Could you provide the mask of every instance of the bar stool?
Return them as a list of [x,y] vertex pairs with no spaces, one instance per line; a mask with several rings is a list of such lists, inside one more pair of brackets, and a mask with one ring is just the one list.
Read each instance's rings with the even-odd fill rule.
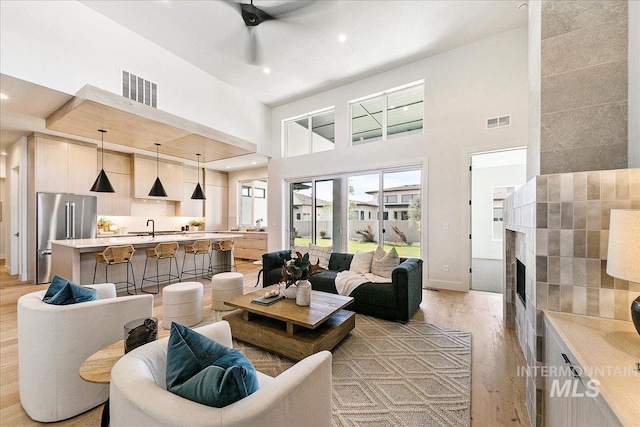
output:
[[[195,278],[199,275],[203,277],[208,270],[211,264],[211,256],[209,252],[209,249],[211,245],[211,241],[207,239],[197,240],[191,244],[183,246],[185,254],[184,254],[182,270],[180,274],[181,282],[186,274]],[[186,259],[188,255],[193,255],[194,268],[190,270],[185,270]],[[197,259],[198,255],[202,256],[202,268],[198,269],[197,264]],[[209,259],[209,265],[205,270],[205,263],[207,256]]]
[[[220,252],[223,257],[225,261],[221,264],[213,265],[212,262],[210,263],[209,272],[208,278],[211,278],[217,272],[226,272],[234,270],[237,271],[235,264],[234,247],[234,239],[225,239],[223,240],[219,240],[212,242],[212,252],[216,251]],[[230,260],[227,262],[226,260]]]
[[[179,247],[177,242],[158,243],[154,248],[149,248],[146,250],[147,256],[144,269],[143,278],[141,285],[141,291],[143,292],[157,294],[159,291],[160,280],[167,280],[169,284],[173,278],[180,282],[179,269],[177,262],[176,253]],[[150,259],[155,260],[156,262],[156,275],[152,276],[146,276],[147,264]],[[161,274],[159,272],[159,262],[163,259],[167,259],[169,263],[169,272]],[[156,292],[145,291],[143,288],[145,280],[146,281],[156,282],[157,290]],[[176,275],[171,274],[172,270],[172,258],[175,263],[176,269]]]
[[[126,280],[124,281],[114,282],[115,285],[122,283],[126,283],[126,288],[127,294],[132,295],[129,290],[129,286],[132,285],[134,289],[134,294],[137,294],[135,282],[135,277],[131,259],[135,251],[134,247],[131,245],[122,245],[120,246],[109,246],[99,253],[95,253],[96,262],[94,268],[93,283],[96,284],[96,277],[97,265],[101,264],[105,265],[105,282],[109,282],[108,277],[108,268],[113,265],[126,263]],[[132,283],[129,279],[129,269],[131,269]]]

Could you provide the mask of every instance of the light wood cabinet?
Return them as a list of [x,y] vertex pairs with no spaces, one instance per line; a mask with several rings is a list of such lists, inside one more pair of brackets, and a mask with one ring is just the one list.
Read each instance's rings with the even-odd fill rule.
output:
[[262,259],[262,255],[268,252],[268,235],[265,233],[248,232],[244,233],[240,233],[243,237],[234,239],[235,244],[234,247],[234,254],[236,258],[241,258],[245,259],[258,260]]
[[[190,166],[184,166],[184,180],[183,199],[180,204],[179,216],[198,217],[204,217],[204,207],[205,201],[201,200],[194,200],[190,198],[198,182],[198,169]],[[205,187],[202,187],[204,192]]]
[[203,188],[205,192],[206,199],[205,204],[205,224],[206,230],[224,230],[228,229],[228,207],[230,202],[228,199],[228,174],[223,172],[204,170],[204,184]]
[[[127,216],[131,215],[131,156],[127,154],[108,151],[105,150],[104,159],[104,169],[116,193],[96,193],[97,197],[97,215]],[[101,166],[102,151],[98,149],[98,167]]]
[[90,189],[97,176],[96,167],[97,169],[96,146],[89,144],[56,137],[35,134],[32,140],[35,145],[35,183],[37,192],[71,193],[83,195],[93,195]]
[[[133,154],[133,172],[134,194],[134,198],[167,200],[176,201],[182,201],[184,192],[184,170],[182,164],[160,160],[157,164],[155,159]],[[168,196],[166,197],[153,197],[148,195],[158,175]]]
[[545,381],[544,425],[548,427],[561,426],[589,427],[612,426],[622,426],[619,420],[612,413],[611,409],[599,391],[597,382],[593,382],[583,367],[578,363],[577,359],[545,316],[545,365],[546,369],[544,377]]

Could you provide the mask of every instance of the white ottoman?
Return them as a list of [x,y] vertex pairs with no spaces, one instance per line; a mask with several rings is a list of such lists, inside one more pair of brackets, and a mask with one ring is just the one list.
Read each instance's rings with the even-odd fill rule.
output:
[[212,284],[212,310],[221,311],[233,310],[235,308],[224,304],[224,301],[243,294],[243,289],[244,277],[242,273],[232,272],[226,272],[212,276],[211,282]]
[[181,282],[163,287],[163,319],[162,326],[166,329],[170,329],[172,321],[185,326],[192,326],[203,321],[203,287],[202,283],[196,282]]

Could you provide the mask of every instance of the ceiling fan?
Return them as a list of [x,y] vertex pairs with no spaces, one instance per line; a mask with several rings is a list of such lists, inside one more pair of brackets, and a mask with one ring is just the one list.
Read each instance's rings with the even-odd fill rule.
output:
[[254,5],[252,0],[248,3],[238,3],[228,0],[228,2],[239,6],[240,11],[248,32],[249,38],[249,46],[247,50],[247,58],[248,62],[254,65],[259,65],[261,61],[260,54],[260,50],[257,38],[255,32],[257,26],[266,21],[273,20],[282,20],[284,16],[301,9],[311,4],[315,0],[297,1],[291,1],[273,2],[279,5],[271,5],[264,10]]

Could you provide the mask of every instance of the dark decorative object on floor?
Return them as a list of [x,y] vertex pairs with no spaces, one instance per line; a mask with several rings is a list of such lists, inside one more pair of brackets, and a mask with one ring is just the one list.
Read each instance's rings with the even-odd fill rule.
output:
[[633,301],[631,308],[632,319],[637,332],[640,334],[640,296]]
[[126,324],[125,327],[125,354],[140,346],[153,341],[157,339],[158,323],[157,318],[153,317],[151,318],[137,319]]

